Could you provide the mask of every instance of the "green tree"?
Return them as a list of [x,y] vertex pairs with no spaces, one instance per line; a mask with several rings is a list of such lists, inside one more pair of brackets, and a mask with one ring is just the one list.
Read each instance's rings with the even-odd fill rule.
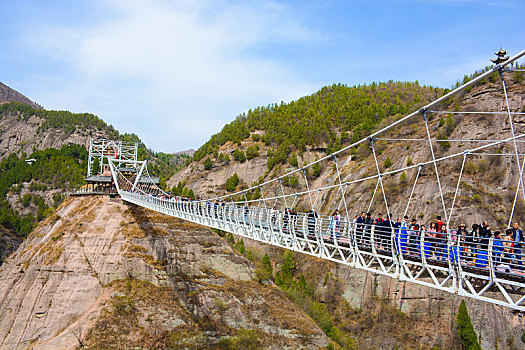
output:
[[272,279],[273,277],[273,267],[270,259],[268,255],[266,254],[262,257],[260,269],[261,267],[261,272],[260,276],[259,276],[261,280],[268,279]]
[[244,152],[244,151],[237,149],[233,152],[233,156],[235,160],[242,163],[246,160],[246,156]]
[[100,162],[99,158],[95,158],[92,164],[91,171],[93,175],[96,175],[100,173]]
[[456,319],[456,330],[461,343],[462,350],[482,350],[479,343],[475,332],[464,300],[462,300],[459,307]]
[[319,163],[317,163],[312,166],[313,173],[312,173],[314,177],[318,178],[321,174],[321,167]]
[[389,156],[388,155],[384,162],[384,167],[387,168],[391,167],[392,166],[392,162]]
[[240,239],[235,245],[235,248],[239,253],[244,254],[246,251],[245,245],[243,240],[241,237],[241,241]]
[[240,180],[237,174],[235,172],[232,176],[227,179],[225,185],[225,189],[230,192],[236,191],[235,190],[236,188],[240,181]]
[[250,160],[254,158],[259,156],[259,145],[249,146],[246,152],[246,157],[249,161]]
[[405,173],[404,170],[400,176],[400,181],[403,185],[404,184],[407,182],[408,178],[406,172]]
[[298,162],[297,155],[294,153],[293,152],[290,156],[289,161],[290,165],[292,165],[294,167],[298,167]]
[[294,261],[293,260],[293,256],[291,251],[287,251],[284,256],[284,261],[276,277],[276,282],[279,286],[285,290],[289,288],[293,280],[293,274],[295,267]]
[[212,162],[209,156],[208,159],[207,157],[203,164],[206,171],[207,170],[211,170],[213,166]]

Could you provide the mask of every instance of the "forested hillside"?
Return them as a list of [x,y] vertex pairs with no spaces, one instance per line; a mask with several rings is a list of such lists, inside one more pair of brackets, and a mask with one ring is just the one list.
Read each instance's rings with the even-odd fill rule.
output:
[[445,89],[422,86],[418,83],[398,82],[391,81],[386,83],[376,83],[350,87],[340,84],[325,87],[314,94],[288,103],[275,104],[264,107],[258,107],[239,116],[231,123],[226,126],[195,152],[194,160],[198,161],[209,154],[213,154],[219,147],[229,141],[240,145],[241,141],[249,137],[251,132],[261,131],[261,135],[254,138],[255,141],[262,140],[265,145],[278,149],[272,158],[281,163],[291,151],[291,144],[302,153],[308,148],[319,147],[326,148],[327,154],[340,148],[342,143],[355,141],[369,134],[386,117],[405,114],[420,105],[441,96]]

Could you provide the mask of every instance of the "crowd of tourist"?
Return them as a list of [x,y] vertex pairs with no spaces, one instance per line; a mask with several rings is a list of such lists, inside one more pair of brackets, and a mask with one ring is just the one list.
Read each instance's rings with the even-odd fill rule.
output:
[[449,261],[455,264],[459,263],[477,268],[488,268],[491,264],[498,272],[524,275],[522,257],[522,247],[525,237],[517,222],[503,232],[499,231],[493,232],[486,221],[471,224],[469,228],[463,223],[454,228],[447,226],[440,216],[425,224],[407,216],[394,220],[391,214],[383,216],[380,212],[373,218],[371,213],[362,212],[351,220],[345,220],[337,209],[328,218],[319,216],[316,210],[312,209],[306,214],[299,213],[293,208],[288,208],[281,212],[275,206],[271,208],[252,207],[249,203],[239,206],[223,202],[205,202],[183,197],[163,197],[174,202],[178,209],[220,220],[236,220],[245,225],[265,226],[269,229],[289,235],[293,234],[315,240],[322,240],[326,243],[345,245],[355,244],[359,249],[400,255],[405,258],[429,261],[436,263]]

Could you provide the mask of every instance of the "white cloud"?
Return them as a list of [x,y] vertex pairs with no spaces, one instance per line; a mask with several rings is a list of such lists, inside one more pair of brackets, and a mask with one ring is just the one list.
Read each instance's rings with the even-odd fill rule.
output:
[[[296,98],[313,91],[315,87],[303,81],[292,73],[290,68],[264,54],[264,48],[273,45],[297,45],[323,39],[320,35],[308,29],[290,15],[291,8],[275,3],[228,4],[220,2],[192,1],[169,4],[161,1],[114,1],[102,2],[111,14],[110,19],[92,26],[81,25],[72,28],[45,24],[38,24],[38,36],[32,35],[30,41],[42,54],[66,64],[74,75],[67,79],[63,77],[62,88],[57,86],[42,92],[38,100],[47,107],[81,109],[96,113],[123,131],[131,130],[138,133],[151,147],[165,151],[175,151],[185,147],[198,146],[237,114],[258,105]],[[75,101],[72,106],[66,101]]]

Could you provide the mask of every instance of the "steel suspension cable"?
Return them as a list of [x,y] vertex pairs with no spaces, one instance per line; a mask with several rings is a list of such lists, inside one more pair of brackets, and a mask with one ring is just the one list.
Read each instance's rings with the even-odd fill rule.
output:
[[387,217],[390,221],[390,213],[384,188],[382,180],[382,176],[378,163],[374,146],[373,141],[371,138],[370,143],[374,159],[378,176],[378,181],[381,187],[382,192],[385,205],[387,213]]
[[285,204],[285,208],[288,208],[287,204],[286,197],[282,183],[281,177],[280,179],[279,177],[279,182],[280,186],[283,196]]
[[372,195],[368,208],[367,213],[370,212],[376,192],[379,186],[379,181],[377,181],[376,184],[375,188],[372,194]]
[[[505,100],[506,102],[510,125],[516,154],[516,158],[518,169],[521,169],[518,147],[517,148],[516,138],[512,116],[510,112],[510,105],[506,85],[504,78],[504,73],[500,69],[499,74],[502,82],[502,86],[504,91]],[[523,186],[523,173],[521,170],[518,185],[518,189],[521,184],[523,198],[525,201],[525,186]]]
[[426,130],[432,157],[432,162],[434,166],[435,171],[441,199],[444,213],[445,217],[445,220],[448,221],[448,219],[443,193],[438,170],[435,156],[433,148],[432,142],[428,125],[427,115],[425,110],[423,110],[422,113],[425,123]]
[[350,216],[349,215],[345,197],[345,192],[347,191],[343,191],[342,187],[342,183],[339,169],[337,161],[337,156],[334,156],[334,160],[338,178],[339,182],[339,187],[341,192],[342,200],[344,204],[347,220],[350,220]]
[[[515,195],[511,212],[509,219],[509,227],[511,227],[512,222],[515,209],[519,193],[520,185],[520,183],[522,182],[518,181],[518,185],[516,189]],[[523,174],[525,166],[525,156],[523,162],[521,169],[520,170],[520,177],[524,175]]]
[[466,161],[466,158],[468,153],[464,153],[462,164],[456,188],[454,194],[453,200],[451,205],[450,214],[448,217],[447,223],[446,224],[447,232],[450,232],[450,221],[452,217],[453,211],[458,193],[459,191],[461,180],[463,173]]
[[404,212],[403,217],[404,218],[407,214],[412,197],[416,187],[417,181],[419,177],[420,173],[422,167],[420,166],[419,165],[418,169],[414,183],[408,200],[407,205]]
[[[497,114],[502,114],[507,115],[507,111],[440,111],[430,110],[427,112],[437,114],[482,114],[486,115]],[[511,112],[511,114],[521,115],[525,114],[525,112]]]
[[315,208],[313,206],[312,198],[309,186],[308,180],[307,178],[305,169],[303,167],[303,175],[305,179],[307,189],[309,198],[309,200],[311,208],[311,209]]
[[[430,159],[429,161],[423,162],[409,166],[397,169],[382,173],[382,175],[391,175],[421,166],[429,165],[434,162]],[[476,152],[507,142],[513,138],[508,138],[490,144],[477,147],[472,149],[466,150],[472,153]],[[436,162],[439,162],[458,157],[463,155],[464,152],[460,152],[441,157],[436,159]],[[378,174],[366,177],[346,182],[344,183],[350,185],[350,184],[357,183],[377,178]],[[319,191],[326,190],[337,187],[339,185],[331,185],[323,187],[314,190],[312,189],[309,191]],[[515,138],[520,139],[525,137],[525,134],[520,134]],[[295,195],[295,193],[282,196],[279,196],[279,198],[284,197],[289,197]],[[302,192],[297,192],[298,195],[307,194],[307,190]],[[270,200],[277,197],[271,197]]]

